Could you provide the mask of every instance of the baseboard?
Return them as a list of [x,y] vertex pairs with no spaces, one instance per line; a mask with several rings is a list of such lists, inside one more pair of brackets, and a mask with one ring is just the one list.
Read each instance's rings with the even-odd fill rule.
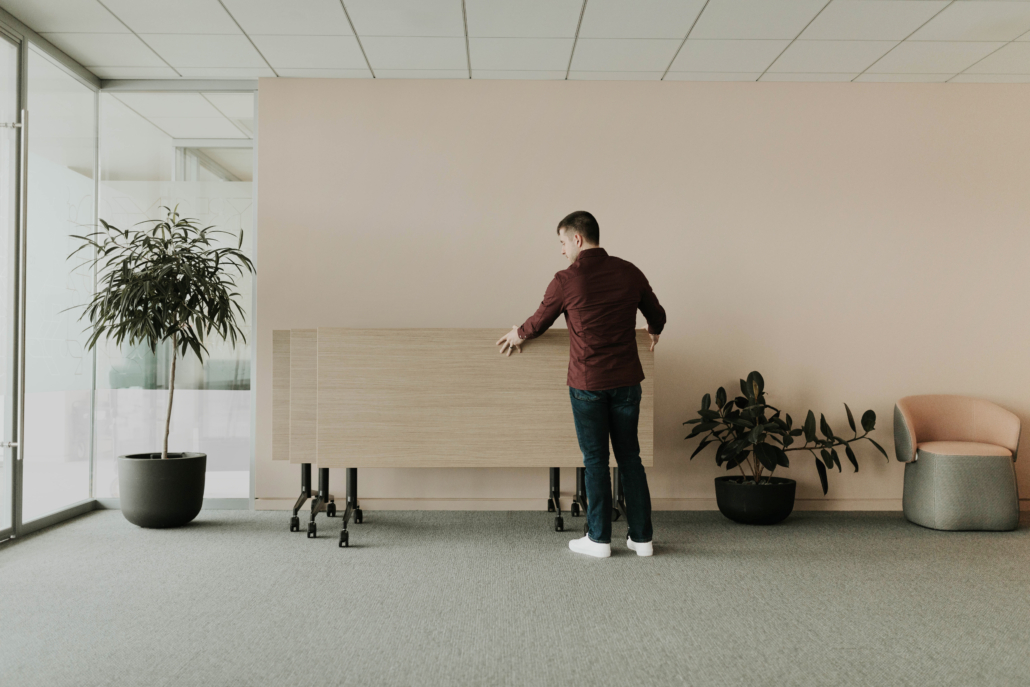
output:
[[[470,498],[372,498],[358,497],[361,508],[368,510],[501,510],[542,511],[546,509],[546,498],[514,498],[510,499]],[[796,499],[795,511],[901,511],[901,499]],[[658,511],[700,511],[717,510],[716,498],[654,498],[651,507]],[[296,498],[259,498],[255,500],[254,510],[291,510]],[[562,510],[567,511],[572,499],[564,496],[561,501]],[[300,510],[309,510],[310,499]]]
[[[204,498],[202,510],[252,510],[251,499],[247,498]],[[96,499],[97,509],[105,509],[120,510],[120,499],[116,498],[102,498]]]

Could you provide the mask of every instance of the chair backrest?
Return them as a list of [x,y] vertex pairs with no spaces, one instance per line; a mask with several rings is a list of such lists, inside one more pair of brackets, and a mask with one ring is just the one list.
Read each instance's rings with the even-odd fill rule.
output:
[[917,444],[934,441],[962,441],[994,444],[1010,450],[1015,459],[1019,442],[1021,427],[1020,419],[1013,413],[989,401],[956,395],[921,395],[905,397],[896,403]]

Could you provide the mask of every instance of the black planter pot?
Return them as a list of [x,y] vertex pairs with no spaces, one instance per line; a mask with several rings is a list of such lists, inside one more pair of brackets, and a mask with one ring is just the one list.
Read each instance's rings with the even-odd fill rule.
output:
[[796,486],[796,481],[791,479],[772,477],[769,483],[756,484],[753,480],[743,481],[744,477],[732,476],[715,478],[715,488],[718,507],[725,516],[738,523],[761,525],[770,525],[780,522],[790,515],[794,505]]
[[119,486],[121,509],[126,519],[140,527],[153,528],[181,527],[193,520],[202,509],[206,469],[206,453],[189,453],[169,454],[169,458],[163,460],[160,453],[127,454],[119,457]]

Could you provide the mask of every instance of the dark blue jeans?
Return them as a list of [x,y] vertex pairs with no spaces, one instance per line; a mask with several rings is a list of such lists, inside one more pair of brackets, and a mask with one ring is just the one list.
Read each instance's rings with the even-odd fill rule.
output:
[[649,542],[652,538],[651,504],[646,475],[640,459],[637,433],[642,386],[637,385],[599,391],[589,391],[570,388],[570,395],[578,440],[584,457],[588,533],[591,540],[601,543],[610,543],[613,493],[609,465],[609,436],[614,451],[625,496],[629,536],[634,542]]

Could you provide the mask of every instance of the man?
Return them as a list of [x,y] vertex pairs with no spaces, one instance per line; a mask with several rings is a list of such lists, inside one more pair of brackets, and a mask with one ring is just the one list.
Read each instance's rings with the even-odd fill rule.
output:
[[569,390],[578,440],[583,454],[588,507],[587,512],[588,535],[568,542],[572,551],[601,558],[611,556],[612,489],[609,466],[609,434],[624,488],[629,532],[627,546],[641,556],[653,555],[650,495],[645,472],[640,459],[637,431],[643,374],[636,343],[636,311],[638,307],[647,319],[652,352],[666,323],[666,314],[641,271],[629,262],[610,256],[599,245],[599,225],[589,212],[577,211],[564,218],[557,227],[563,255],[571,265],[554,276],[536,313],[497,342],[505,356],[520,348],[522,343],[545,332],[561,313],[565,315],[570,337]]

